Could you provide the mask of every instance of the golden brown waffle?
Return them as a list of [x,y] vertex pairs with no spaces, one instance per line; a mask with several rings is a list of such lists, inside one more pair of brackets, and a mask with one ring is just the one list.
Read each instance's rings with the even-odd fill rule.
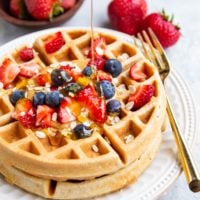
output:
[[[146,60],[138,49],[134,46],[109,33],[96,32],[95,37],[101,36],[105,38],[107,44],[104,56],[108,59],[111,58],[117,58],[121,60],[123,67],[123,72],[114,81],[116,89],[116,98],[120,100],[123,106],[119,119],[113,118],[103,125],[102,129],[97,129],[89,138],[74,140],[67,137],[58,138],[50,137],[40,137],[35,131],[23,128],[18,122],[12,120],[11,115],[13,108],[8,99],[8,91],[3,91],[0,97],[0,119],[4,119],[0,121],[0,158],[2,165],[1,172],[12,182],[28,191],[36,193],[43,196],[49,197],[49,186],[55,182],[50,180],[58,181],[56,190],[53,196],[50,197],[56,198],[60,198],[64,190],[65,197],[72,198],[78,198],[78,194],[74,191],[69,197],[69,191],[75,187],[79,187],[83,194],[80,198],[85,198],[110,192],[118,189],[126,185],[141,173],[150,162],[149,156],[152,152],[147,148],[156,138],[160,138],[165,117],[166,104],[164,90],[156,67]],[[48,55],[44,49],[44,43],[48,35],[44,35],[37,39],[33,46],[34,46],[36,56],[34,62],[38,63],[42,69],[49,65],[66,61],[79,60],[75,63],[80,63],[86,59],[86,53],[90,47],[91,33],[87,30],[81,30],[74,29],[62,32],[65,41],[65,45],[55,53]],[[138,110],[133,112],[128,108],[127,101],[128,97],[135,87],[152,83],[156,89],[155,96],[153,96],[150,102]],[[129,78],[128,74],[129,68],[134,62],[144,66],[144,70],[148,75],[148,79],[141,82],[137,82]],[[91,189],[101,185],[102,188],[93,193],[92,189],[84,194],[85,187],[92,186]],[[19,50],[9,54],[15,62],[19,63],[17,56]],[[83,180],[83,183],[76,182],[72,183],[66,180]],[[106,189],[105,181],[114,186]],[[35,188],[39,184],[43,188],[31,190],[31,188]],[[152,150],[154,156],[158,142]],[[137,172],[130,172],[133,168]],[[95,178],[105,176],[104,178]],[[59,182],[65,180],[68,182]],[[142,155],[146,155],[141,159]]]
[[0,164],[0,171],[8,182],[17,186],[27,191],[38,195],[46,198],[57,199],[86,199],[106,194],[115,191],[128,185],[136,181],[141,174],[149,165],[155,157],[156,153],[159,149],[162,137],[158,132],[153,141],[146,146],[146,151],[134,162],[129,164],[126,168],[121,169],[115,173],[101,177],[98,177],[92,180],[82,181],[67,181],[63,182],[44,179],[33,176],[15,168],[4,164]]

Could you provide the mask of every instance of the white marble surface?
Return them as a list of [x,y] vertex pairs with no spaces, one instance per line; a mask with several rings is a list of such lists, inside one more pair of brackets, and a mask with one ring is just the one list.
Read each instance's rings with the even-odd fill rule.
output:
[[[182,36],[178,44],[167,50],[167,53],[174,67],[179,72],[190,87],[196,103],[197,112],[198,116],[200,112],[200,10],[199,12],[200,5],[200,1],[198,0],[182,1],[184,0],[170,0],[166,1],[160,0],[148,0],[149,8],[149,12],[156,11],[160,11],[163,7],[170,13],[174,13],[176,21],[180,24],[181,28]],[[164,200],[200,200],[200,193],[195,194],[189,191],[183,173],[168,191],[159,199]],[[19,36],[35,31],[37,30],[18,27],[14,26],[0,19],[0,45],[4,44]],[[60,26],[89,26],[90,22],[90,0],[85,0],[84,4],[76,15],[72,17],[69,21]],[[94,25],[96,26],[110,28],[108,21],[107,14],[107,5],[111,1],[107,0],[94,1],[95,6],[94,13]],[[200,167],[200,153],[199,149],[200,143],[200,136],[198,138],[193,149],[194,156],[198,164],[199,169]]]

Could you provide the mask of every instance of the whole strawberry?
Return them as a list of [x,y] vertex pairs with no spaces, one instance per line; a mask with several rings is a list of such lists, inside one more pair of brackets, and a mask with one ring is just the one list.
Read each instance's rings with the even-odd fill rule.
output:
[[52,19],[52,17],[60,14],[65,11],[64,10],[64,9],[60,7],[60,4],[58,0],[24,0],[28,11],[31,16],[32,17],[37,20],[45,20]]
[[70,9],[71,8],[76,4],[76,0],[60,0],[61,4],[62,7],[66,10]]
[[138,31],[138,29],[142,20],[143,20],[147,13],[147,5],[146,0],[114,0],[109,4],[108,9],[108,15],[110,20],[113,27],[120,31],[130,34],[136,34]]
[[19,18],[23,19],[27,17],[26,9],[25,7],[24,0],[10,0],[9,6],[10,12],[13,16]]
[[149,27],[152,29],[158,38],[163,47],[166,48],[171,46],[175,44],[179,39],[181,34],[180,32],[180,28],[177,26],[173,24],[173,15],[170,19],[170,17],[166,15],[164,11],[161,12],[163,13],[153,13],[149,15],[145,18],[143,22],[142,29],[146,29]]

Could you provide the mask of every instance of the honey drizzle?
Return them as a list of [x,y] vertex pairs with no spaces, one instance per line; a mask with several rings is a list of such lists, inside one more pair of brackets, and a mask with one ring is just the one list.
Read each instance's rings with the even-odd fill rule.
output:
[[93,19],[94,15],[93,14],[93,7],[94,9],[93,4],[93,0],[91,0],[91,14],[90,18],[91,16],[90,20],[91,32],[91,47],[92,59],[92,63],[94,63],[94,50],[93,45],[94,41],[93,43],[94,38],[94,34]]

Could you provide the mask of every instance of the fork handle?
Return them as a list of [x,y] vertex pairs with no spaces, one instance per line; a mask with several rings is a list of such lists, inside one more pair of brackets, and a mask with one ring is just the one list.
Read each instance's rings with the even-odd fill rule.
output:
[[176,142],[179,150],[179,154],[183,169],[184,172],[191,191],[195,192],[199,192],[200,190],[200,176],[198,171],[197,166],[194,161],[192,157],[192,155],[184,138],[180,133],[180,131],[177,123],[172,110],[169,102],[167,98],[167,111],[169,119],[172,129],[174,133],[175,139]]

